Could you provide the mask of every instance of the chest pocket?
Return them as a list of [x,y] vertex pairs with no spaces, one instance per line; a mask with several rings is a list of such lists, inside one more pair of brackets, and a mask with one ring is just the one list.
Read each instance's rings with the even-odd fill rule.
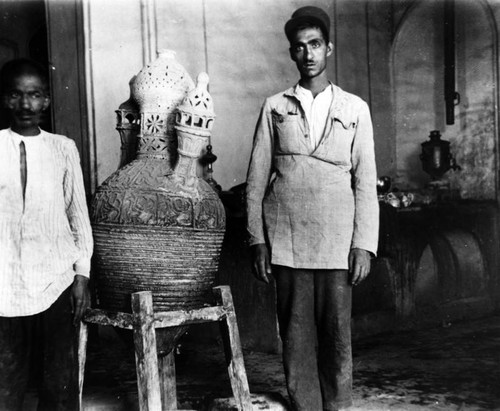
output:
[[343,164],[350,164],[351,160],[351,149],[356,130],[356,123],[351,121],[335,117],[332,121],[331,135],[330,138],[331,145],[328,149],[328,157],[335,162]]
[[294,113],[281,114],[277,112],[273,111],[272,116],[276,147],[275,148],[277,154],[290,154],[303,152],[306,140],[303,130],[304,126],[301,116],[298,112]]

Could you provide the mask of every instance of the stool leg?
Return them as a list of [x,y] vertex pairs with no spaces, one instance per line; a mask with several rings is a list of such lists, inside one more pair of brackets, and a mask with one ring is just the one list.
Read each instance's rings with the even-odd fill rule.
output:
[[177,410],[177,399],[176,382],[174,348],[168,355],[159,355],[159,364],[160,380],[163,411]]
[[160,383],[159,379],[158,363],[154,323],[152,295],[149,291],[132,293],[132,311],[134,315],[134,339],[137,377],[139,400],[139,407],[140,411],[161,411],[161,405]]
[[251,411],[253,408],[251,402],[249,387],[246,373],[244,365],[242,350],[231,291],[229,286],[220,286],[213,289],[218,302],[225,307],[227,313],[225,321],[220,321],[221,331],[224,344],[226,359],[233,395],[240,410],[245,411]]
[[79,411],[83,411],[83,387],[85,366],[88,336],[88,325],[81,320],[79,328],[78,351],[78,355],[79,393]]

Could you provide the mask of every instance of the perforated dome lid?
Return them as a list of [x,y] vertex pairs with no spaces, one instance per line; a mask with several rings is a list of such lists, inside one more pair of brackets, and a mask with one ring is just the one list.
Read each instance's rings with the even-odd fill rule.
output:
[[158,51],[158,57],[153,61],[144,67],[138,74],[132,85],[132,91],[134,98],[140,106],[141,112],[167,112],[176,108],[185,96],[188,90],[193,88],[194,84],[191,78],[185,69],[175,58],[176,52],[171,50],[163,49]]
[[212,127],[215,115],[212,98],[208,91],[208,87],[209,77],[207,73],[201,72],[197,78],[197,83],[195,88],[188,92],[182,103],[178,107],[178,114],[176,118],[176,125],[182,128],[189,128],[209,131]]

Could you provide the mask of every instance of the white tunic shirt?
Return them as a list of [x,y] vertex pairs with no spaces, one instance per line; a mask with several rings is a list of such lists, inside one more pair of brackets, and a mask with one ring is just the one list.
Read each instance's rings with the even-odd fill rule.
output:
[[310,90],[304,88],[297,84],[296,87],[296,94],[304,110],[309,127],[311,147],[314,150],[318,145],[325,130],[327,120],[332,101],[333,95],[332,85],[331,84],[327,87],[315,97]]
[[[8,129],[0,130],[0,316],[10,317],[32,315],[46,310],[72,282],[75,274],[89,276],[93,243],[78,152],[74,141],[64,136],[52,134],[42,130],[39,135],[30,137],[22,136]],[[27,177],[25,200],[23,198],[20,171],[20,152],[19,145],[22,140],[25,144]]]

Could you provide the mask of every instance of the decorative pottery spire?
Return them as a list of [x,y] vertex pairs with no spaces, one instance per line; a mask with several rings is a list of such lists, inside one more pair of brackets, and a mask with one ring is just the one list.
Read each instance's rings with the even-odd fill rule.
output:
[[129,82],[130,95],[128,99],[119,106],[118,110],[114,110],[117,116],[116,128],[119,133],[121,142],[121,156],[119,168],[129,163],[135,158],[137,149],[137,138],[140,128],[140,117],[139,108],[132,95],[132,86],[136,76],[134,75]]
[[210,137],[215,115],[213,107],[213,101],[208,91],[208,87],[209,77],[207,73],[201,72],[197,78],[197,83],[195,88],[189,92],[182,103],[178,108],[176,119],[176,129],[200,136]]
[[187,92],[194,87],[194,83],[185,69],[175,58],[175,52],[171,50],[158,50],[158,58],[143,68],[138,74],[132,86],[133,97],[140,107],[141,119],[139,138],[138,158],[142,156],[163,158],[173,164],[176,157],[176,146],[174,125],[175,119],[175,110],[184,98]]
[[176,126],[178,141],[178,151],[179,157],[178,162],[174,170],[174,175],[176,179],[182,178],[182,184],[188,189],[196,189],[198,181],[196,177],[196,161],[200,156],[203,148],[208,144],[215,116],[212,99],[207,89],[209,79],[208,74],[203,72],[198,75],[196,87],[187,94],[181,105],[179,105],[176,117]]

